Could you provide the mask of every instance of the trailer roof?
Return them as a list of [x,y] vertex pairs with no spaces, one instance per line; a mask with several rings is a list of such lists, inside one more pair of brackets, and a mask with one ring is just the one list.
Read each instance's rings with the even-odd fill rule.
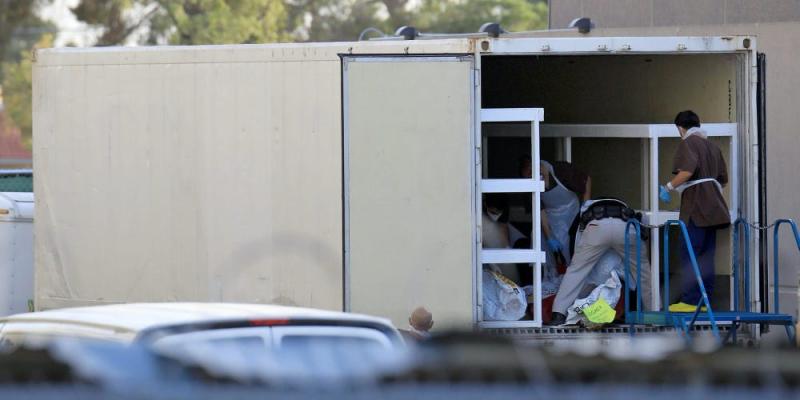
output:
[[545,54],[566,53],[599,54],[726,52],[755,49],[755,37],[730,35],[697,37],[675,36],[620,37],[565,34],[561,32],[548,33],[542,34],[510,34],[495,38],[478,36],[408,40],[386,40],[347,42],[315,42],[293,43],[172,46],[65,48],[40,49],[36,51],[36,67],[63,66],[158,64],[221,63],[316,61],[337,61],[342,54],[364,55],[435,54],[472,54],[477,50],[487,54]]
[[178,46],[106,47],[78,48],[53,48],[36,50],[36,67],[80,65],[106,65],[202,63],[288,61],[338,61],[340,54],[464,54],[474,52],[475,39],[463,38],[452,39],[392,41],[328,42],[214,45]]

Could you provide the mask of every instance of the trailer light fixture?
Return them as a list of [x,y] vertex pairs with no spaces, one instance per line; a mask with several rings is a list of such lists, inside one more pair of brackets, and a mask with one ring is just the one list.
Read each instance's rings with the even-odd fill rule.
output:
[[551,48],[548,44],[546,44],[542,46],[541,49],[542,52],[548,52],[552,49]]
[[631,50],[631,46],[627,44],[621,46],[620,51],[629,51]]
[[582,17],[584,18],[577,18],[571,21],[569,25],[569,28],[577,29],[579,33],[586,34],[590,32],[594,26],[590,18]]
[[684,44],[678,44],[677,49],[679,51],[683,51],[687,50],[687,46]]
[[396,30],[394,35],[399,37],[403,37],[404,40],[414,40],[419,37],[419,33],[417,29],[411,26],[401,26]]
[[482,25],[479,29],[478,33],[485,33],[489,36],[493,38],[498,38],[502,33],[507,33],[500,24],[492,22],[487,22]]
[[10,214],[10,210],[6,209],[0,209],[0,215],[6,215]]

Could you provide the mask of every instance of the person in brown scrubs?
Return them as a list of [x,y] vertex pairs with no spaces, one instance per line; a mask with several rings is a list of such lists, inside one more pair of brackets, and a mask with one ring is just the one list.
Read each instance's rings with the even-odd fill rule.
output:
[[[675,123],[682,139],[674,156],[673,169],[674,177],[660,188],[660,199],[668,203],[671,199],[670,190],[681,193],[680,219],[686,226],[705,289],[710,301],[714,288],[716,234],[718,229],[724,228],[730,224],[729,210],[722,194],[722,188],[728,181],[727,168],[721,151],[718,146],[707,139],[706,133],[701,127],[699,116],[692,111],[688,110],[676,114]],[[682,282],[682,294],[679,302],[668,307],[671,312],[694,312],[701,299],[701,291],[695,276],[685,241],[681,238]]]

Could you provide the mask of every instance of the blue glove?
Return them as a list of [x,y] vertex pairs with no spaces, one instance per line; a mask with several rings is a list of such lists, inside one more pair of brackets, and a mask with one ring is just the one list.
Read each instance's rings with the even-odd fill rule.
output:
[[670,193],[665,186],[661,185],[659,189],[659,196],[660,200],[667,203],[671,201],[671,195]]
[[554,239],[548,239],[546,242],[548,248],[551,252],[555,252],[563,250],[561,244],[558,240]]

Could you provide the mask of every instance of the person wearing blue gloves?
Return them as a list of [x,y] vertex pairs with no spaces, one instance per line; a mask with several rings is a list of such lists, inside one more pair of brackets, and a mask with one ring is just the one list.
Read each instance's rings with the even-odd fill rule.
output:
[[[659,197],[662,202],[668,203],[672,201],[672,198],[669,189],[665,186],[663,185],[659,187]],[[669,185],[671,182],[667,184]]]
[[[568,162],[553,162],[541,161],[540,165],[541,177],[545,185],[545,191],[541,195],[541,227],[544,238],[544,246],[547,254],[544,269],[543,281],[557,286],[560,280],[557,266],[560,261],[565,266],[569,264],[571,257],[571,249],[570,230],[576,222],[580,211],[581,203],[591,197],[591,178]],[[524,156],[520,164],[520,175],[525,178],[530,178],[532,174],[530,157]],[[526,206],[530,205],[530,201],[526,201]]]
[[[659,189],[659,199],[665,202],[671,201],[671,192],[676,191],[681,195],[680,220],[686,225],[690,240],[702,277],[704,286],[709,297],[713,294],[714,284],[716,235],[718,229],[724,228],[730,224],[729,210],[722,193],[722,188],[728,181],[727,168],[721,151],[718,146],[708,140],[705,131],[701,129],[699,116],[688,109],[677,114],[675,124],[682,139],[675,154],[673,164],[673,178]],[[701,299],[701,293],[693,271],[688,250],[684,241],[680,239],[682,267],[682,294],[679,302],[668,307],[671,312],[694,312]]]

